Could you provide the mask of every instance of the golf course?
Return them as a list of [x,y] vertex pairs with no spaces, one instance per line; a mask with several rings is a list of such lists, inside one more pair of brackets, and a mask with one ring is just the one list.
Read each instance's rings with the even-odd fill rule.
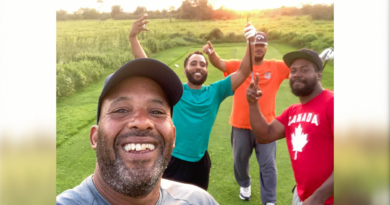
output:
[[[78,91],[74,94],[57,100],[57,188],[56,193],[58,194],[79,184],[88,176],[92,174],[95,168],[96,154],[90,145],[89,136],[89,131],[92,125],[96,124],[96,111],[97,103],[105,78],[101,79]],[[212,164],[210,176],[210,183],[208,191],[220,204],[260,204],[259,168],[254,154],[250,160],[250,174],[252,181],[252,199],[247,203],[238,198],[239,188],[234,178],[232,152],[230,139],[231,129],[229,122],[233,97],[229,97],[222,103],[212,130],[208,149]],[[278,141],[278,146],[276,158],[278,174],[277,199],[278,204],[290,204],[292,197],[291,191],[295,183],[285,139]],[[186,81],[183,65],[184,60],[188,53],[201,49],[203,45],[192,45],[172,48],[150,55],[149,57],[162,61],[173,69],[178,75],[184,84]],[[243,57],[246,45],[245,43],[232,43],[228,44],[214,44],[215,49],[222,59],[239,59]],[[276,115],[278,115],[291,104],[298,102],[298,98],[293,95],[290,91],[288,80],[284,80],[278,92],[276,102]],[[282,59],[283,54],[298,49],[294,47],[270,41],[265,59]],[[322,82],[324,87],[333,90],[333,64],[328,64],[324,71]],[[206,85],[225,78],[220,71],[209,64]],[[130,49],[127,55],[131,55]]]
[[[57,56],[56,60],[57,80],[56,94],[57,98],[56,155],[57,164],[56,169],[56,191],[57,195],[80,184],[87,177],[94,172],[96,161],[96,153],[91,147],[89,139],[90,128],[96,124],[96,113],[98,98],[101,92],[106,77],[127,62],[134,59],[132,55],[128,35],[134,20],[121,20],[107,19],[104,23],[96,20],[57,21]],[[265,15],[225,20],[208,20],[200,21],[196,20],[168,18],[160,19],[151,19],[145,27],[151,30],[142,32],[137,36],[148,57],[156,59],[166,64],[175,71],[183,83],[188,82],[184,73],[184,60],[188,54],[197,50],[202,52],[202,48],[209,40],[213,45],[216,52],[222,59],[242,59],[245,53],[246,41],[243,31],[248,19],[257,30],[267,33],[268,39],[268,47],[264,59],[272,59],[281,60],[284,54],[304,48],[309,48],[320,53],[325,49],[334,46],[334,20],[318,20],[309,15],[289,16],[276,16]],[[250,202],[242,201],[239,197],[239,186],[234,177],[231,141],[231,127],[229,123],[232,107],[233,97],[229,97],[222,102],[212,129],[208,150],[212,162],[208,191],[219,204],[261,204],[260,194],[259,167],[254,153],[250,160],[250,169],[252,196]],[[277,190],[277,204],[291,204],[292,196],[291,191],[295,183],[285,139],[278,140],[276,159],[278,177]],[[288,80],[284,80],[278,91],[276,101],[276,116],[280,115],[290,105],[299,102],[298,98],[291,93]],[[334,63],[332,59],[327,63],[323,73],[322,86],[333,91],[334,83],[333,67]],[[208,85],[224,78],[224,74],[209,63],[208,68],[208,77],[204,84]]]

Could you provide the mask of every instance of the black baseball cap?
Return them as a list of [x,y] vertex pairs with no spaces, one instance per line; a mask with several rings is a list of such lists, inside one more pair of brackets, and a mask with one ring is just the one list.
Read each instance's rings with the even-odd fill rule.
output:
[[283,56],[283,59],[285,63],[288,67],[290,67],[293,61],[297,59],[305,59],[310,61],[317,65],[320,71],[324,70],[323,69],[322,65],[322,61],[319,56],[317,52],[309,49],[302,49],[299,51],[295,51],[288,53]]
[[98,124],[100,115],[100,111],[103,99],[109,92],[113,88],[121,82],[126,79],[135,76],[148,78],[158,83],[166,95],[168,99],[171,109],[172,114],[173,112],[173,107],[180,99],[183,93],[183,86],[179,78],[175,72],[171,68],[165,64],[157,60],[149,58],[142,58],[133,60],[125,64],[115,72],[107,77],[104,84],[103,89],[99,98],[97,110],[97,124]]
[[267,40],[267,35],[263,32],[257,32],[255,36],[255,39],[254,44],[261,44],[268,45]]

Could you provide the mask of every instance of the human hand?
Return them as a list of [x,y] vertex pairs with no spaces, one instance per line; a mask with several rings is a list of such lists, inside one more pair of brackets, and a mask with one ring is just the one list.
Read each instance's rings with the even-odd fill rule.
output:
[[311,196],[305,200],[302,204],[303,205],[324,205],[324,202],[321,202],[315,199],[315,197]]
[[256,103],[258,99],[262,96],[262,92],[259,87],[258,85],[259,79],[259,75],[260,74],[256,73],[256,76],[253,82],[253,79],[249,86],[247,90],[247,95],[246,93],[248,103]]
[[208,41],[206,45],[204,45],[202,49],[204,53],[207,53],[205,54],[210,55],[214,53],[214,49],[210,41]]
[[149,31],[149,29],[144,27],[150,21],[148,20],[143,20],[147,18],[148,14],[145,13],[143,16],[135,21],[132,26],[129,34],[129,38],[131,37],[135,37],[142,31]]
[[319,56],[321,58],[322,62],[329,61],[327,60],[332,60],[334,57],[334,52],[332,48],[328,48],[324,50]]
[[247,41],[254,39],[252,38],[255,37],[256,33],[256,30],[254,26],[249,22],[248,23],[245,29],[244,30],[244,36],[246,37]]

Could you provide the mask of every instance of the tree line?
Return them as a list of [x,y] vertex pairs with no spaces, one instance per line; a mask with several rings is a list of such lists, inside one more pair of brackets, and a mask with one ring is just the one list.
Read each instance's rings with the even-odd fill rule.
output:
[[312,17],[312,19],[319,20],[334,20],[334,4],[313,4],[315,5],[305,4],[300,7],[287,7],[283,6],[275,9],[270,9],[246,11],[237,11],[223,7],[217,9],[212,6],[208,0],[184,0],[179,8],[176,9],[174,6],[170,6],[169,9],[155,10],[148,10],[144,7],[139,6],[132,12],[124,12],[122,7],[119,5],[113,5],[110,12],[100,12],[95,9],[85,8],[81,8],[77,11],[70,14],[63,10],[56,11],[56,17],[57,21],[90,19],[97,19],[104,20],[110,18],[116,20],[133,19],[137,19],[144,13],[148,13],[148,18],[152,19],[173,18],[177,19],[202,20],[223,20],[243,18],[248,16],[253,17],[263,17],[286,16],[293,16],[308,15]]

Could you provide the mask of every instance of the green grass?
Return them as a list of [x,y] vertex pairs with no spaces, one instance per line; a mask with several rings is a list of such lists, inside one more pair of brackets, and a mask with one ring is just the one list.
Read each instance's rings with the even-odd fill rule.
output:
[[[60,99],[57,103],[57,170],[56,193],[58,194],[79,184],[94,171],[96,160],[95,151],[90,147],[89,134],[90,127],[95,124],[97,100],[105,80],[104,78],[68,97]],[[248,202],[241,201],[238,196],[239,187],[234,179],[232,153],[230,139],[231,126],[228,124],[231,111],[233,97],[228,97],[221,105],[210,137],[209,150],[212,166],[210,177],[209,193],[221,204],[260,204],[259,168],[254,155],[250,158],[250,174],[252,178],[252,199]],[[285,140],[279,140],[277,154],[278,183],[277,190],[277,204],[290,204],[292,196],[291,190],[295,182]],[[186,82],[183,67],[184,58],[191,52],[201,49],[202,45],[196,45],[169,49],[151,56],[169,65],[178,75],[182,82]],[[278,115],[291,104],[299,102],[297,98],[291,94],[288,81],[284,81],[280,87],[276,100],[276,114]],[[218,44],[214,45],[217,53],[224,59],[239,59],[243,57],[245,49],[245,44]],[[281,59],[286,52],[297,50],[297,48],[277,43],[270,42],[265,59]],[[333,64],[328,64],[322,81],[325,88],[333,89]],[[208,78],[205,84],[207,85],[223,78],[223,74],[210,64]],[[174,64],[180,65],[177,69]]]
[[[69,21],[57,22],[56,60],[57,64],[57,82],[56,91],[57,99],[71,95],[75,92],[95,82],[107,72],[114,70],[134,58],[127,52],[131,49],[128,39],[129,32],[134,20],[107,20],[104,24],[100,24],[95,20],[82,20],[80,21]],[[173,19],[171,23],[168,19],[151,19],[147,26],[151,30],[147,32],[141,32],[138,36],[141,44],[148,55],[179,46],[187,46],[206,43],[209,38],[213,44],[222,43],[244,42],[243,29],[246,24],[246,17],[241,19],[225,20],[194,21]],[[298,18],[290,16],[279,16],[275,18],[266,18],[254,17],[250,20],[257,30],[267,32],[269,40],[277,40],[282,43],[295,46],[301,48],[306,47],[320,52],[324,49],[334,45],[333,30],[334,21],[323,21],[313,20],[308,16],[302,16]],[[216,35],[217,27],[224,35]]]

